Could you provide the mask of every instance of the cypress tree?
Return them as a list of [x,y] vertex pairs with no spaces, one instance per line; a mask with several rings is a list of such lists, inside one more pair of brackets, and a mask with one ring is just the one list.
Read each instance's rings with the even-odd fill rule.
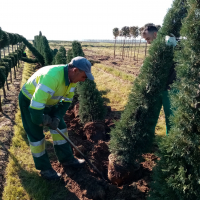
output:
[[49,65],[52,64],[53,59],[52,50],[51,50],[47,39],[44,35],[43,37],[41,32],[42,31],[40,31],[38,36],[34,36],[34,40],[33,42],[34,46],[44,58],[45,64],[45,65]]
[[[86,81],[77,84],[77,93],[74,95],[78,96],[79,104],[79,115],[82,122],[83,123],[98,121],[102,121],[105,119],[106,111],[104,105],[104,101],[101,94],[98,90],[95,82],[90,80],[86,80]],[[83,57],[85,56],[81,45],[78,41],[73,41],[72,45],[72,49],[68,50],[68,53],[67,58],[69,63],[73,57],[81,56]],[[74,100],[72,103],[75,104]]]
[[77,88],[77,92],[79,96],[78,99],[80,103],[79,104],[79,112],[80,118],[82,122],[83,123],[99,121],[103,121],[105,118],[106,110],[105,108],[103,99],[100,92],[97,90],[95,82],[88,79],[84,82],[81,82],[79,83]]
[[149,54],[145,59],[139,75],[135,80],[124,111],[123,112],[120,121],[116,122],[115,127],[110,133],[111,137],[110,143],[109,145],[110,151],[114,156],[118,164],[125,166],[135,166],[141,159],[141,155],[149,151],[151,147],[154,136],[152,129],[152,125],[157,121],[157,116],[153,116],[156,110],[155,103],[160,94],[165,88],[169,72],[170,69],[173,63],[173,46],[167,46],[165,40],[165,36],[173,33],[176,37],[180,36],[181,21],[186,15],[185,0],[175,0],[172,7],[168,12],[164,20],[163,27],[159,30],[158,35],[151,45],[149,50]]
[[21,60],[28,63],[38,63],[38,60],[37,59],[33,59],[25,57],[21,57]]
[[75,57],[80,56],[85,57],[84,52],[83,52],[81,44],[77,41],[73,41],[72,43],[73,57]]
[[0,66],[0,88],[4,87],[4,86],[6,79],[6,70],[5,66]]
[[55,64],[66,64],[67,62],[66,51],[64,47],[62,46],[61,46],[57,53],[55,57]]
[[10,42],[8,33],[7,33],[4,31],[2,31],[2,37],[0,41],[0,48],[3,48],[9,45],[9,41]]
[[1,40],[3,36],[3,32],[0,26],[0,40]]
[[52,52],[51,54],[51,49],[50,49],[48,41],[44,35],[42,38],[42,42],[43,48],[42,50],[43,52],[42,56],[43,54],[45,61],[45,65],[50,65],[52,63],[53,59]]
[[73,50],[71,49],[70,48],[67,52],[67,63],[71,63],[70,62],[73,58]]
[[177,75],[177,80],[173,85],[173,90],[180,91],[171,94],[174,110],[174,116],[170,118],[173,125],[168,137],[164,138],[159,145],[159,153],[160,159],[153,171],[153,182],[151,185],[152,189],[149,200],[159,200],[161,199],[166,200],[171,199],[190,200],[199,199],[200,195],[200,149],[199,151],[200,143],[200,99],[199,86],[200,80],[199,76],[200,70],[200,60],[199,56],[200,50],[200,4],[200,0],[188,0],[188,16],[183,21],[183,25],[181,31],[182,38],[180,44],[175,52],[175,60],[178,63],[176,67]]
[[44,58],[32,44],[28,42],[26,38],[22,37],[22,40],[23,42],[33,54],[38,60],[43,67],[45,63],[44,61]]
[[[6,75],[7,73],[6,77],[7,77],[9,72],[11,71],[12,65],[12,59],[8,57],[6,57],[2,59],[1,60],[0,64],[1,63],[0,65],[3,66],[7,67],[6,68],[6,72],[7,70]],[[5,66],[5,65],[2,64],[5,62],[9,64]]]

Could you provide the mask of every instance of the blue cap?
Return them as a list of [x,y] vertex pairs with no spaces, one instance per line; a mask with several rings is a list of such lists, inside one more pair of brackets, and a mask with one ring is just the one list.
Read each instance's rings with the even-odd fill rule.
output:
[[94,78],[91,72],[91,64],[86,58],[79,56],[74,58],[73,58],[70,63],[71,64],[75,67],[85,72],[86,75],[88,79],[93,80],[94,80]]

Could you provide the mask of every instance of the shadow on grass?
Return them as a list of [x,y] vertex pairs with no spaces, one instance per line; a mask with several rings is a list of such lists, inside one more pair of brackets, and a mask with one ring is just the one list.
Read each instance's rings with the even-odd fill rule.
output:
[[53,181],[45,180],[39,176],[37,172],[30,172],[24,169],[13,154],[10,154],[10,155],[18,169],[18,175],[21,183],[24,189],[29,195],[29,199],[40,200],[78,200],[77,196],[69,191],[65,186],[64,181],[60,180],[61,181]]

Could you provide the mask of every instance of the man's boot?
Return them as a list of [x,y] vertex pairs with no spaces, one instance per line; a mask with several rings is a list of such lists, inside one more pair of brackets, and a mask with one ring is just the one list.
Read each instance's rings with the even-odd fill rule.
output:
[[56,172],[54,169],[50,169],[46,170],[42,170],[40,173],[43,178],[49,180],[59,180],[61,178],[61,174]]
[[66,167],[72,167],[79,168],[84,167],[85,163],[85,160],[84,159],[80,159],[74,158],[70,160],[70,161],[62,163],[63,166]]

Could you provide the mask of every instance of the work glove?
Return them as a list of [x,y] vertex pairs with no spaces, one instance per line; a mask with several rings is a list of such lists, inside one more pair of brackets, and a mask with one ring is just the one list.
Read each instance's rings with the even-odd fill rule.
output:
[[43,115],[43,125],[46,126],[52,123],[52,118],[48,115]]
[[60,122],[60,119],[59,119],[55,117],[51,120],[53,121],[49,124],[49,128],[55,130],[57,129]]

